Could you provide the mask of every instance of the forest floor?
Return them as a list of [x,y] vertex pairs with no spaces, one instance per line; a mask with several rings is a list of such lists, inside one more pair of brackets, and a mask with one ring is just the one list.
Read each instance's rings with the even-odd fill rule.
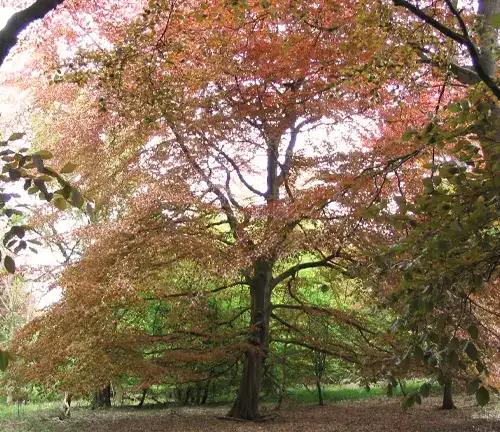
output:
[[485,408],[479,408],[472,398],[458,397],[455,402],[459,409],[448,411],[444,411],[436,408],[440,402],[438,398],[429,398],[406,413],[402,412],[400,406],[401,399],[378,399],[332,403],[324,406],[291,404],[281,409],[274,419],[261,423],[240,422],[220,419],[227,411],[228,407],[211,407],[197,408],[193,407],[160,409],[154,408],[147,408],[140,410],[133,408],[113,408],[109,410],[94,411],[84,408],[75,409],[70,420],[60,421],[55,412],[44,411],[24,413],[18,418],[0,418],[0,431],[5,432],[177,432],[254,432],[261,431],[280,432],[284,431],[317,432],[329,431],[334,432],[396,432],[400,431],[425,432],[500,432],[500,403],[496,402]]

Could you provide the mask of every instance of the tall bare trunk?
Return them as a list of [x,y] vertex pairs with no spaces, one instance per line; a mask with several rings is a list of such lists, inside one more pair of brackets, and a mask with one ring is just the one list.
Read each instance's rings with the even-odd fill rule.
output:
[[71,414],[70,408],[71,410],[72,395],[70,392],[66,392],[64,396],[62,411],[59,417],[60,421],[65,419],[70,418]]
[[287,348],[287,344],[284,345],[283,355],[281,359],[281,380],[278,392],[278,400],[276,406],[276,410],[280,409],[281,406],[286,395],[286,370]]
[[317,391],[318,395],[318,403],[321,407],[322,406],[324,405],[324,401],[322,392],[321,381],[318,379],[316,382]]
[[138,409],[142,408],[143,404],[144,404],[145,400],[148,390],[148,388],[143,388],[141,398],[138,405],[137,406]]
[[267,355],[269,344],[269,329],[272,270],[273,262],[262,259],[257,261],[254,268],[254,274],[250,281],[251,299],[251,322],[252,330],[249,336],[249,349],[246,351],[242,378],[238,395],[234,404],[228,415],[232,417],[248,420],[256,420],[260,418],[259,405],[259,397],[265,360]]
[[102,389],[98,390],[95,391],[93,395],[92,405],[92,409],[106,408],[110,408],[111,406],[111,387],[112,386],[108,385]]
[[453,402],[452,391],[452,382],[451,380],[447,380],[444,386],[443,399],[442,409],[454,409],[455,407]]

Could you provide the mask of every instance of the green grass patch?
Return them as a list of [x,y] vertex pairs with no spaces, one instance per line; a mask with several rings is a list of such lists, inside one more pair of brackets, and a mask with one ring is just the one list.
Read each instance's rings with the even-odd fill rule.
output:
[[[333,402],[354,400],[371,399],[379,397],[386,397],[387,386],[378,385],[371,387],[369,392],[364,388],[354,385],[344,385],[342,386],[325,386],[322,388],[323,392],[323,398],[325,402]],[[310,388],[302,387],[297,387],[288,389],[289,396],[296,402],[300,404],[314,403],[318,403],[318,394],[315,386]],[[413,380],[404,384],[404,389],[407,394],[418,390],[425,380]],[[431,395],[436,395],[440,394],[440,386],[435,383],[431,390]],[[399,386],[393,392],[393,397],[398,396],[402,396],[403,394]]]
[[60,409],[61,411],[62,402],[37,402],[31,403],[29,402],[25,405],[20,405],[14,404],[10,406],[0,405],[0,418],[10,419],[27,417],[38,414],[46,414],[52,412],[59,414]]

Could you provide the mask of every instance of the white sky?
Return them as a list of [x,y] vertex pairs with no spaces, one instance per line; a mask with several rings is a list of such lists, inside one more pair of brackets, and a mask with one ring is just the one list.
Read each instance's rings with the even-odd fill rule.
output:
[[[22,69],[29,56],[29,52],[21,52],[9,57],[2,65],[0,71],[0,132],[2,137],[8,136],[11,132],[19,132],[26,128],[29,124],[26,118],[20,116],[21,110],[21,103],[25,101],[27,95],[19,92],[20,90],[10,87],[4,85],[7,75],[14,74]],[[48,249],[38,247],[39,253],[35,254],[30,251],[15,258],[18,266],[25,264],[34,265],[56,265],[58,257]],[[43,308],[58,300],[61,294],[60,289],[53,289],[47,292],[47,287],[43,284],[35,282],[26,282],[26,288],[34,293],[37,300],[37,308]],[[0,8],[0,29],[4,27],[8,20],[17,9],[9,7]],[[17,148],[30,146],[29,140],[23,139],[15,142]],[[12,191],[22,192],[22,184],[16,184]],[[19,199],[18,203],[26,202],[26,197]],[[25,275],[28,280],[33,276]]]

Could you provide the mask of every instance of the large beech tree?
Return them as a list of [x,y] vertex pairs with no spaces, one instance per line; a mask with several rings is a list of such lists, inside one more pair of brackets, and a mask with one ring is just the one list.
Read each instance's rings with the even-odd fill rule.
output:
[[[391,240],[379,222],[364,222],[365,211],[393,193],[402,193],[402,183],[412,193],[418,192],[418,183],[405,173],[416,171],[408,161],[427,152],[417,140],[399,139],[410,123],[418,127],[425,124],[427,112],[457,96],[455,91],[444,94],[432,73],[433,60],[424,61],[407,39],[419,27],[416,21],[380,2],[285,2],[212,2],[150,2],[139,16],[113,36],[103,30],[101,42],[111,46],[78,54],[59,69],[54,80],[63,83],[45,89],[38,102],[52,115],[42,129],[57,141],[52,145],[57,164],[69,158],[78,164],[79,185],[92,202],[98,224],[83,235],[87,246],[82,260],[66,272],[62,280],[68,297],[58,308],[77,304],[78,296],[103,300],[107,308],[126,302],[156,301],[177,294],[161,278],[162,273],[183,261],[196,260],[211,277],[218,276],[226,283],[211,290],[191,290],[191,297],[245,287],[248,294],[249,320],[244,347],[244,366],[239,393],[230,415],[251,420],[260,418],[258,406],[264,363],[270,347],[269,333],[271,317],[286,326],[287,321],[278,316],[280,308],[315,312],[294,293],[294,285],[304,269],[326,267],[345,274],[347,265],[375,244]],[[368,345],[373,335],[352,316],[326,308],[326,312],[344,325],[354,326]],[[422,41],[439,42],[430,28],[417,33]],[[272,293],[284,292],[287,304],[277,304]],[[328,353],[345,358],[345,347],[339,346]],[[73,323],[85,330],[86,313]],[[105,314],[94,319],[114,327]],[[295,338],[295,342],[318,348],[317,344]],[[96,344],[103,336],[94,333]]]

